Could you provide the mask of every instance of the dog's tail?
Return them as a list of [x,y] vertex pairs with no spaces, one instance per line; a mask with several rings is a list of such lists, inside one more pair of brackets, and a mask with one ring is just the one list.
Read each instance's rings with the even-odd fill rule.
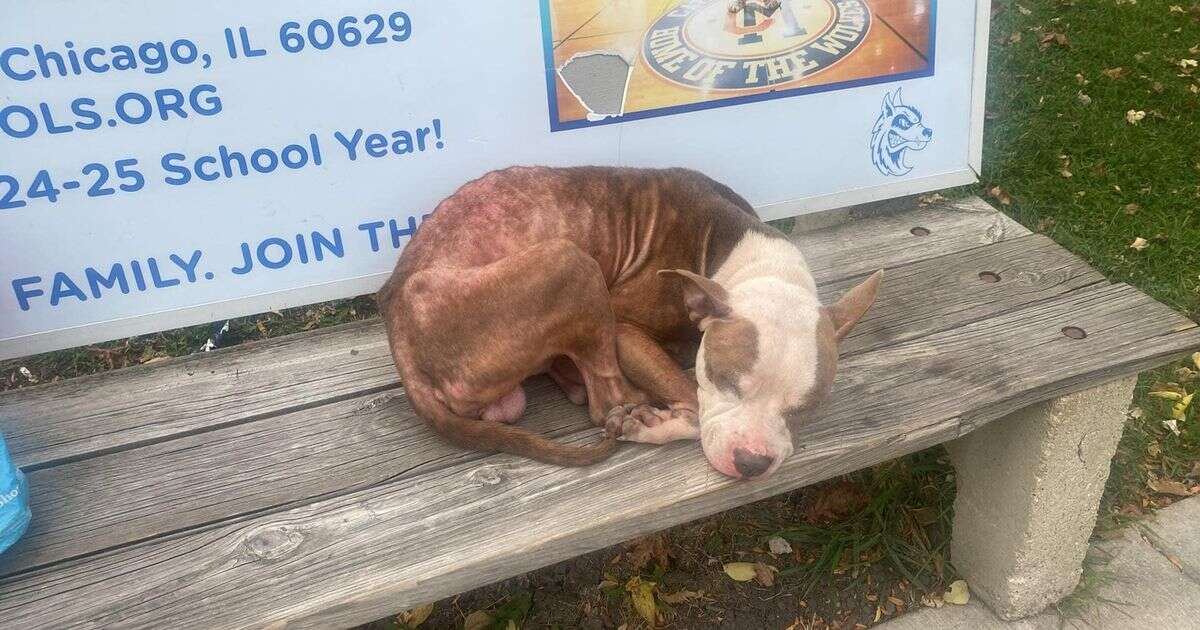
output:
[[590,446],[576,446],[564,445],[530,431],[506,423],[467,418],[456,414],[437,398],[429,387],[423,383],[405,382],[405,388],[412,406],[442,438],[458,446],[469,449],[514,454],[542,462],[562,466],[586,466],[606,459],[615,452],[619,442],[612,436],[606,436],[600,443]]

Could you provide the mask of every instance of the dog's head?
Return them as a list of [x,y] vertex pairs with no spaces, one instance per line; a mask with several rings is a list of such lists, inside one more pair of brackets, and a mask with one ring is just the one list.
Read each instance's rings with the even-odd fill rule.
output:
[[849,291],[835,305],[821,305],[813,291],[773,276],[756,277],[728,289],[710,279],[687,271],[663,271],[684,278],[684,297],[689,314],[703,332],[695,368],[698,385],[701,442],[704,453],[714,468],[731,477],[747,479],[771,474],[793,452],[792,428],[801,425],[832,389],[838,358],[838,345],[872,305],[883,273],[877,273]]
[[905,162],[905,155],[908,150],[919,151],[925,149],[932,140],[934,131],[924,125],[921,112],[915,108],[904,104],[901,98],[901,92],[899,88],[894,92],[886,94],[881,113],[872,130],[872,159],[877,168],[886,175],[906,175],[913,169]]

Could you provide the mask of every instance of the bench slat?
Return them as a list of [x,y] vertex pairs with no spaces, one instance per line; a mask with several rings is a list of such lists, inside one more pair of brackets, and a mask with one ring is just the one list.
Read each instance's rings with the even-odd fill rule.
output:
[[[382,327],[377,320],[239,346],[147,366],[141,366],[0,394],[0,418],[16,463],[23,467],[43,467],[252,420],[397,386],[398,380],[387,349]],[[923,207],[895,215],[866,218],[796,237],[820,281],[832,281],[1028,234],[1024,228],[975,198]],[[931,230],[928,236],[914,237],[909,229],[919,226]]]
[[[587,469],[560,469],[501,455],[445,468],[286,511],[252,516],[162,538],[0,582],[0,608],[15,626],[118,625],[125,627],[167,627],[203,621],[206,627],[219,628],[289,622],[288,628],[345,626],[538,567],[613,543],[857,469],[950,439],[976,425],[960,421],[965,415],[977,419],[1062,393],[1064,382],[1078,386],[1160,364],[1200,344],[1200,328],[1128,286],[1094,286],[978,322],[847,358],[834,400],[802,434],[802,448],[771,478],[750,483],[731,482],[711,470],[692,443],[658,447],[628,446],[607,462]],[[1086,340],[1067,339],[1060,330],[1069,324],[1089,331]]]
[[[24,539],[0,560],[0,576],[244,514],[349,491],[403,476],[413,476],[479,456],[442,445],[411,413],[398,388],[379,395],[371,395],[31,472],[33,509],[40,517]],[[959,326],[1104,281],[1102,276],[1043,236],[1031,236],[890,269],[875,308],[846,341],[846,353],[860,352]],[[523,426],[557,435],[587,426],[586,418],[543,380],[529,390],[531,404]],[[992,271],[1009,280],[988,285],[978,278],[980,270]],[[858,280],[852,278],[823,291],[833,298]]]

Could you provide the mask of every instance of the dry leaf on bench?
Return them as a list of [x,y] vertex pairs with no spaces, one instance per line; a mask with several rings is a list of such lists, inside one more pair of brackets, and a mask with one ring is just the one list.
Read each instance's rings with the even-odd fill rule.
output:
[[643,581],[639,576],[634,576],[624,586],[629,593],[634,608],[641,617],[652,627],[656,626],[658,616],[654,593],[655,583]]
[[754,579],[756,575],[755,564],[747,562],[732,562],[724,564],[724,571],[730,578],[736,581],[743,582]]
[[943,594],[942,599],[945,603],[957,605],[965,605],[969,602],[970,596],[967,583],[963,580],[958,580],[951,583],[948,590]]

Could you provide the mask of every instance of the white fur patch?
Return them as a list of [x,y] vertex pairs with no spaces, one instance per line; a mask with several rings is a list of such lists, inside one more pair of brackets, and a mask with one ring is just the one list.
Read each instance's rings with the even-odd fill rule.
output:
[[699,386],[701,441],[707,457],[718,470],[736,476],[733,463],[734,449],[742,449],[774,458],[776,466],[792,453],[791,435],[782,411],[802,402],[817,385],[817,330],[821,309],[815,281],[801,252],[789,241],[750,231],[742,239],[712,277],[728,291],[730,304],[735,314],[752,322],[758,333],[758,355],[752,370],[739,382],[740,395],[720,390],[707,381],[703,348],[697,357],[696,370]]

